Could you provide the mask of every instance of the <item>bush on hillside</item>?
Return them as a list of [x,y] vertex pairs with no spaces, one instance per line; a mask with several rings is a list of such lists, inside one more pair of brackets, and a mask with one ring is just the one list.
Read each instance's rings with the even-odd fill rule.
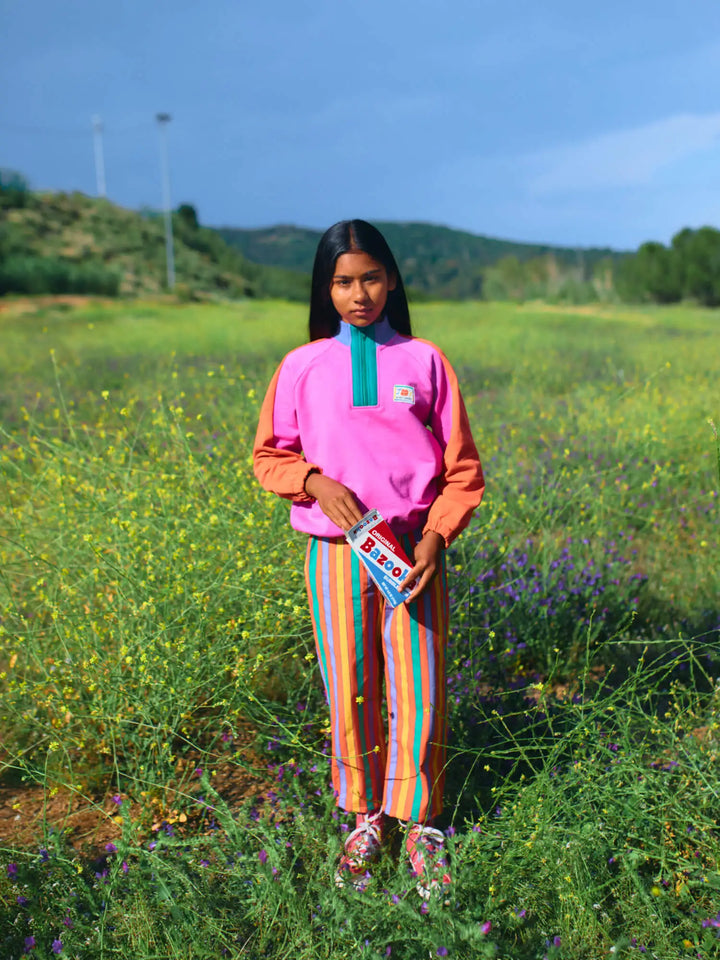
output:
[[616,281],[618,292],[623,299],[632,302],[674,303],[684,299],[693,300],[704,306],[712,307],[720,305],[720,230],[706,226],[695,230],[686,227],[673,237],[670,247],[657,242],[649,242],[642,244],[635,255],[622,262],[617,270]]
[[69,261],[56,258],[23,256],[12,256],[0,263],[0,296],[8,293],[31,294],[62,294],[69,293],[114,296],[118,294],[120,279],[116,273],[96,263],[76,264]]
[[25,177],[16,171],[4,168],[0,168],[0,209],[4,208],[8,209],[24,207],[30,194],[29,184]]

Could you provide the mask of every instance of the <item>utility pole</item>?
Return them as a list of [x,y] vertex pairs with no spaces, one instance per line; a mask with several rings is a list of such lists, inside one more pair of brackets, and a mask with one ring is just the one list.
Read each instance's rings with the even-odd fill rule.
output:
[[104,158],[103,141],[103,124],[101,119],[98,115],[94,115],[92,119],[94,145],[95,165],[97,189],[97,195],[102,198],[106,197],[106,188]]
[[166,113],[158,113],[156,116],[160,137],[161,163],[164,214],[165,224],[167,277],[167,285],[170,290],[174,290],[175,282],[175,274],[170,191],[167,139],[166,128],[172,117]]

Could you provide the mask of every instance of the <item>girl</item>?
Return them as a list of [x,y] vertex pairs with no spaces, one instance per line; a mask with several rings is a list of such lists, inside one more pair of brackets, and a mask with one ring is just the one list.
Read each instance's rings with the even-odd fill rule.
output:
[[[423,897],[451,882],[443,856],[443,834],[430,825],[442,808],[446,737],[444,653],[449,622],[444,550],[468,523],[484,492],[483,474],[454,372],[437,346],[412,337],[407,299],[396,261],[381,233],[364,220],[335,223],[321,238],[314,262],[310,311],[310,342],[287,355],[271,381],[261,411],[254,449],[255,474],[263,487],[291,500],[291,526],[309,535],[305,574],[318,655],[331,715],[333,784],[339,806],[358,817],[336,872],[336,883],[364,890],[372,863],[379,856],[388,816],[407,822],[406,848]],[[414,564],[402,586],[408,598],[394,610],[386,603],[342,535],[371,508],[381,512]],[[387,698],[388,733],[382,715],[383,674]]]

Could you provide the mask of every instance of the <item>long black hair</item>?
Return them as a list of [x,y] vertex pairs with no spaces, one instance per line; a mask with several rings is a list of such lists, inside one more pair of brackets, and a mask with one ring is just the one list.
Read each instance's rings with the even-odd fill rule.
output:
[[390,278],[394,276],[396,281],[394,290],[388,292],[385,313],[392,327],[399,333],[410,337],[411,331],[408,303],[402,279],[395,259],[385,239],[379,230],[364,220],[354,219],[338,222],[329,228],[319,241],[313,268],[309,324],[309,337],[311,341],[333,336],[338,332],[340,319],[332,303],[330,292],[330,287],[338,257],[345,253],[363,252],[382,264]]

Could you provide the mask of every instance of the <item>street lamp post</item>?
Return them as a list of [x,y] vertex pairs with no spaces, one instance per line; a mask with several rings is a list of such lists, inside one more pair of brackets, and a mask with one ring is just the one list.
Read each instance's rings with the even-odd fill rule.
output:
[[172,117],[166,113],[158,113],[156,116],[160,137],[161,165],[166,245],[167,281],[168,289],[173,290],[175,285],[175,273],[171,208],[169,170],[166,128]]
[[106,190],[103,141],[103,124],[101,119],[97,114],[92,117],[93,131],[95,163],[97,190],[98,197],[106,197]]

